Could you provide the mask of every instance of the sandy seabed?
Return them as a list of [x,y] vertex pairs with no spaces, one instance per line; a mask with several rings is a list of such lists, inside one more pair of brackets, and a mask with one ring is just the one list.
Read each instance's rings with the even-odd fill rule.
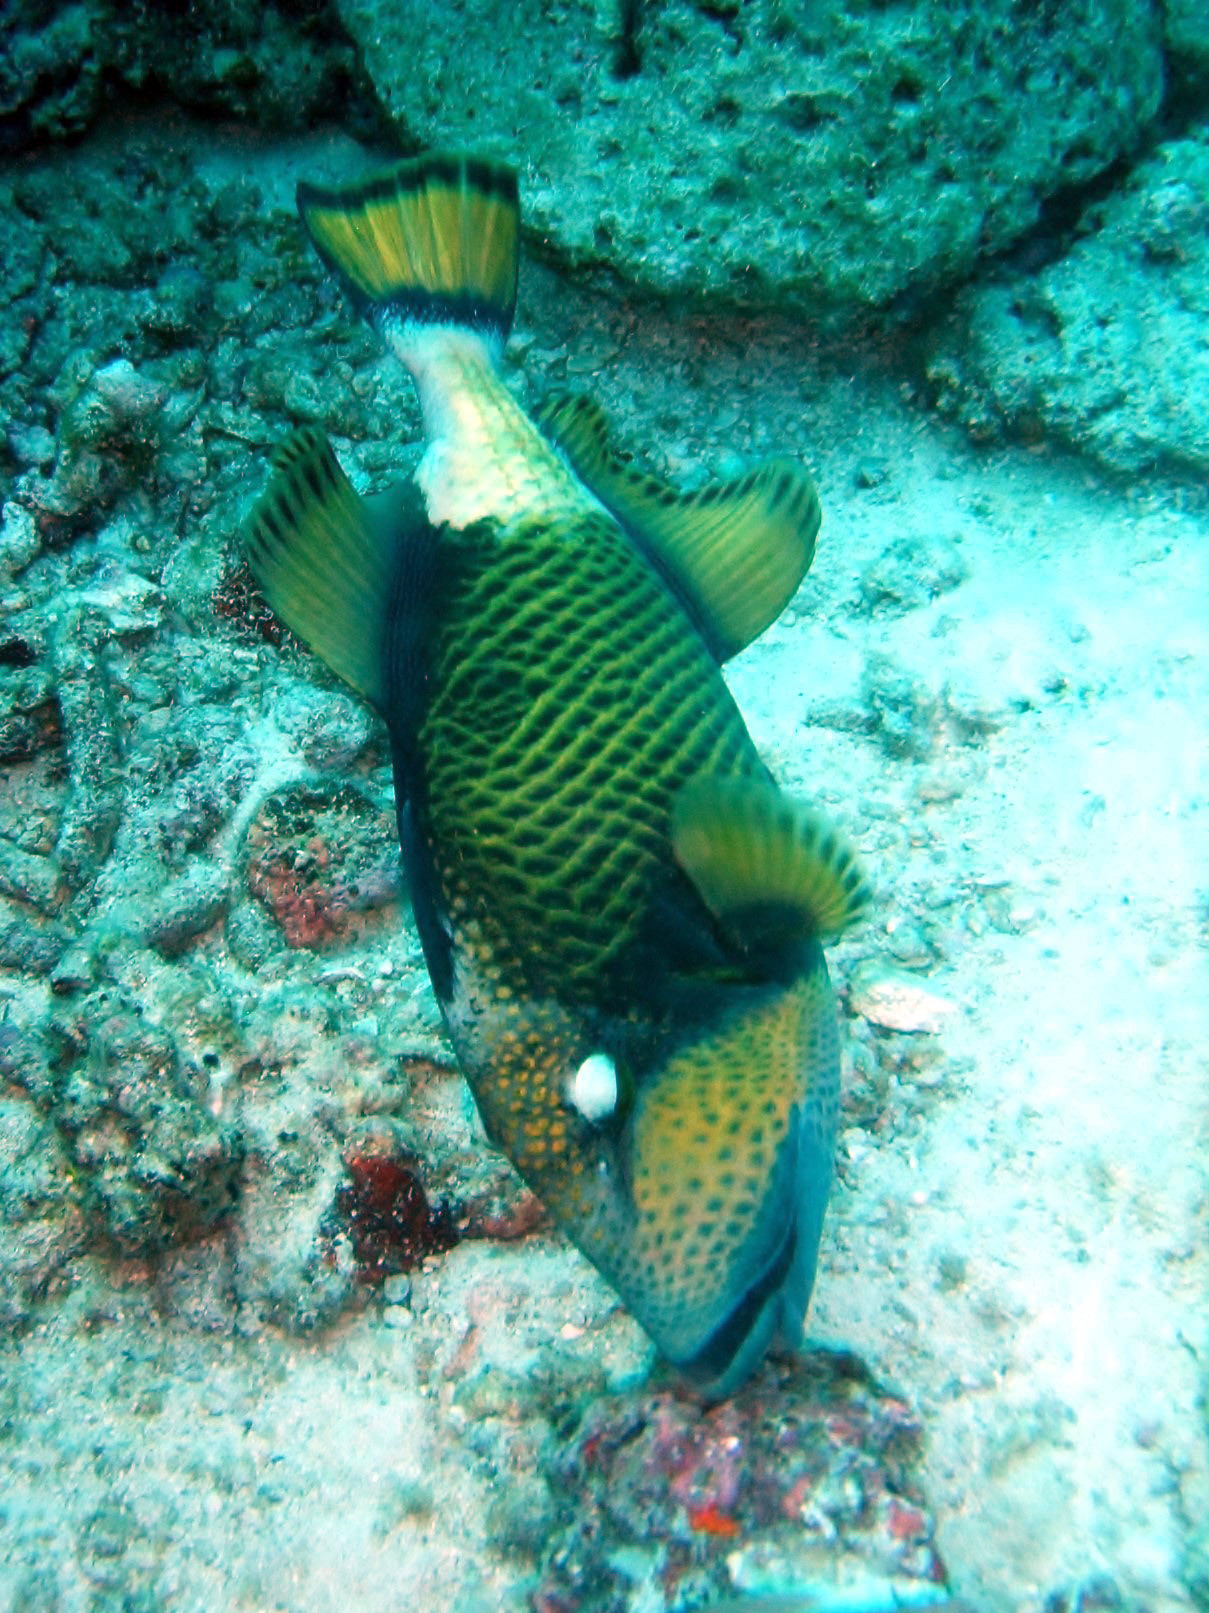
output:
[[[525,265],[517,332],[522,387],[537,396],[553,381],[593,390],[648,468],[690,481],[776,449],[803,454],[818,476],[826,516],[814,569],[787,614],[727,672],[753,734],[782,784],[824,804],[857,838],[879,893],[874,920],[836,950],[832,967],[851,1033],[840,1177],[829,1214],[809,1328],[812,1343],[853,1352],[920,1409],[926,1438],[922,1479],[954,1591],[988,1613],[1088,1605],[1190,1610],[1209,1506],[1205,1416],[1209,1090],[1205,1070],[1209,869],[1209,502],[1199,490],[1157,480],[1128,484],[1042,447],[976,446],[926,412],[893,348],[819,354],[800,325],[674,316],[564,287],[549,268]],[[585,1263],[548,1231],[511,1245],[465,1244],[415,1270],[406,1317],[374,1305],[308,1337],[211,1326],[219,1300],[190,1308],[159,1304],[154,1271],[83,1259],[76,1293],[47,1304],[3,1347],[0,1397],[11,1434],[0,1450],[0,1605],[12,1608],[483,1609],[527,1607],[527,1579],[492,1537],[501,1474],[476,1450],[453,1391],[458,1351],[476,1328],[491,1359],[523,1364],[562,1329],[579,1330],[624,1386],[643,1370],[642,1340]],[[352,159],[345,140],[197,151],[199,174],[227,172],[251,152],[267,198],[279,206],[294,173]]]

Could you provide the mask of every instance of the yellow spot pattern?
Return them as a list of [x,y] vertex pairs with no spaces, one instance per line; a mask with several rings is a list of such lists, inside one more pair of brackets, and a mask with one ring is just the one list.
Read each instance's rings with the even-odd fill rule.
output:
[[796,1124],[816,1129],[829,1156],[834,1144],[838,1096],[835,1014],[821,956],[817,968],[790,987],[768,988],[711,1036],[696,1039],[670,1060],[657,1081],[641,1094],[634,1114],[632,1166],[636,1221],[633,1281],[648,1294],[644,1312],[662,1339],[695,1339],[725,1319],[745,1289],[775,1255],[796,1205],[796,1172],[774,1170]]

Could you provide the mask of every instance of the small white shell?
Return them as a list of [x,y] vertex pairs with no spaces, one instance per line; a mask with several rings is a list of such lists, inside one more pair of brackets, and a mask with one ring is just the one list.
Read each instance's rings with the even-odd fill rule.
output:
[[614,1112],[617,1104],[618,1090],[616,1067],[612,1059],[606,1053],[597,1052],[585,1059],[569,1080],[566,1091],[568,1100],[584,1118],[593,1123],[602,1120]]

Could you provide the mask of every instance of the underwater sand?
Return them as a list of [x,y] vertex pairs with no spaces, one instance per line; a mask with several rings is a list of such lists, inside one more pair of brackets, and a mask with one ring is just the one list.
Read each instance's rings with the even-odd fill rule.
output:
[[[571,383],[593,391],[648,468],[689,482],[776,449],[802,453],[818,476],[826,518],[813,571],[788,613],[727,672],[752,733],[783,784],[822,802],[858,839],[879,893],[876,917],[831,957],[851,1036],[839,1185],[829,1211],[808,1330],[812,1343],[852,1353],[919,1410],[926,1438],[921,1478],[953,1592],[987,1613],[1094,1605],[1188,1610],[1191,1554],[1209,1515],[1205,1412],[1207,1253],[1206,938],[1209,505],[1199,488],[1108,481],[1093,466],[1040,449],[974,447],[917,401],[905,349],[818,353],[800,325],[691,317],[563,287],[548,269],[524,264],[517,336],[526,387]],[[368,1304],[305,1337],[241,1321],[223,1293],[222,1232],[175,1266],[165,1287],[152,1264],[81,1258],[69,1293],[40,1306],[0,1353],[0,1398],[11,1435],[0,1447],[0,1608],[524,1610],[549,1522],[541,1506],[501,1513],[501,1496],[519,1493],[575,1382],[573,1344],[626,1395],[647,1366],[641,1337],[582,1259],[547,1229],[517,1243],[466,1242],[411,1273],[410,1307]],[[355,160],[347,141],[297,146],[216,143],[196,161],[206,184],[249,162],[267,198],[286,198],[297,174]],[[521,1407],[458,1398],[473,1353],[505,1375],[541,1377],[541,1395]],[[628,1609],[656,1613],[664,1605],[639,1576]]]

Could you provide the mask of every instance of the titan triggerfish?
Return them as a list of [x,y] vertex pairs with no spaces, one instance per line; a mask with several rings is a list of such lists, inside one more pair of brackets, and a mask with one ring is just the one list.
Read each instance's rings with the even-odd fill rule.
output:
[[303,427],[283,441],[245,529],[248,558],[269,605],[305,643],[379,711],[390,737],[402,858],[425,959],[453,1048],[491,1138],[681,1374],[710,1395],[730,1393],[775,1342],[800,1344],[833,1169],[839,1086],[838,1018],[821,944],[862,914],[871,893],[851,845],[817,811],[782,794],[755,750],[720,668],[778,617],[811,563],[821,514],[813,481],[794,458],[773,458],[739,479],[684,495],[633,469],[611,448],[601,410],[586,398],[554,398],[531,420],[498,372],[516,306],[520,208],[515,171],[494,159],[434,152],[340,188],[299,185],[298,210],[315,247],[415,379],[427,443],[414,476],[371,498],[358,495],[321,432]]

